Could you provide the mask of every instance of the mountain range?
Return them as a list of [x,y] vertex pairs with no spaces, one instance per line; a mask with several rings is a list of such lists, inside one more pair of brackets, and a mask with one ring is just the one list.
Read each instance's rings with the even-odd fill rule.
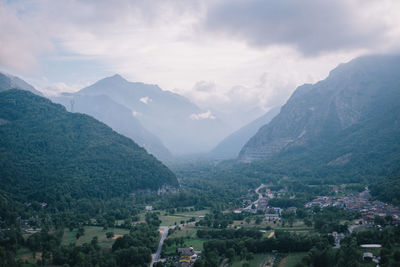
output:
[[103,79],[79,91],[74,95],[94,96],[103,95],[107,96],[115,102],[131,110],[131,114],[139,120],[143,127],[159,138],[169,151],[176,155],[185,154],[207,152],[221,140],[229,131],[220,120],[212,115],[209,111],[201,109],[186,98],[182,96],[169,91],[165,91],[156,85],[151,85],[135,82],[130,82],[126,80],[119,75],[114,76]]

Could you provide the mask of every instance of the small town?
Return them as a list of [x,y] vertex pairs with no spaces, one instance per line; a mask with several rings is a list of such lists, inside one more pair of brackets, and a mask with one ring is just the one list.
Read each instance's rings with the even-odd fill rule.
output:
[[390,204],[384,203],[380,201],[376,200],[372,200],[367,188],[366,190],[358,194],[350,194],[346,196],[341,197],[329,196],[320,196],[305,205],[305,207],[309,208],[314,206],[318,206],[322,208],[330,206],[334,206],[360,213],[363,219],[358,223],[367,224],[373,224],[376,217],[384,218],[388,216],[391,216],[393,224],[399,223],[400,219],[400,209]]

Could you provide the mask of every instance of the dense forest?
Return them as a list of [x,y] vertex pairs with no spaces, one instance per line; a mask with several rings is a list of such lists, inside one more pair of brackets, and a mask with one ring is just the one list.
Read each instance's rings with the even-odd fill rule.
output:
[[50,204],[56,202],[64,202],[71,198],[75,200],[83,198],[97,198],[102,199],[127,196],[139,190],[151,190],[155,191],[165,185],[177,186],[176,176],[165,166],[131,140],[118,134],[105,125],[86,115],[69,113],[60,105],[54,104],[46,99],[21,90],[10,90],[1,93],[0,100],[0,117],[2,121],[0,128],[0,177],[3,190],[12,194],[14,198],[27,202],[38,201]]

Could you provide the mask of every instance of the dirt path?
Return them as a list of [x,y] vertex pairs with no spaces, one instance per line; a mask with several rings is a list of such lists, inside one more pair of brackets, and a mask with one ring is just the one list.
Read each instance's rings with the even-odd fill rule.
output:
[[275,232],[273,231],[269,234],[268,239],[273,237],[275,234]]

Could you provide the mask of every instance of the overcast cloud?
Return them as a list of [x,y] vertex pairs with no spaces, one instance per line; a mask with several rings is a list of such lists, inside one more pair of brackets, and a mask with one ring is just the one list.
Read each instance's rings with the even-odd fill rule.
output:
[[12,1],[0,0],[0,69],[21,77],[49,94],[65,91],[74,91],[107,75],[119,73],[129,80],[161,85],[165,89],[183,94],[212,114],[236,112],[249,119],[274,106],[282,105],[296,87],[306,82],[315,82],[326,77],[332,68],[357,56],[370,53],[397,52],[399,48],[400,32],[400,0],[368,0],[304,1],[244,0],[119,0],[115,1],[95,0],[69,0],[65,1],[43,0],[20,0]]
[[334,1],[326,0],[319,1],[311,0],[288,0],[284,1],[268,0],[232,0],[222,2],[211,8],[208,13],[205,23],[205,30],[247,41],[251,46],[262,47],[281,44],[292,46],[306,56],[318,54],[322,52],[359,48],[373,48],[384,40],[388,26],[378,18],[365,13],[363,9],[366,1],[338,0]]

